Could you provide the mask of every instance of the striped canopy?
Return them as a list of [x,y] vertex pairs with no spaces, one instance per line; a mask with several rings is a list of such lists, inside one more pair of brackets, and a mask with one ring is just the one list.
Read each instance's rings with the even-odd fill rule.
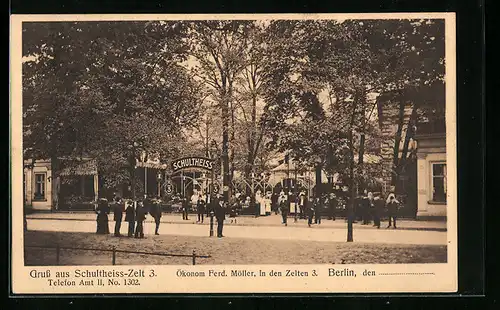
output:
[[96,160],[92,159],[90,160],[84,160],[81,162],[74,165],[72,165],[63,169],[60,175],[63,176],[80,176],[97,175],[98,173],[97,164]]

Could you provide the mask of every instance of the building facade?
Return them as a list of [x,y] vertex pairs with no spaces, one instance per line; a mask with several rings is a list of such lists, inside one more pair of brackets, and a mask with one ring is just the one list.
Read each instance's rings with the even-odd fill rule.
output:
[[[26,160],[24,163],[23,187],[25,205],[33,210],[44,211],[58,210],[72,207],[81,208],[92,208],[93,202],[97,200],[99,193],[99,182],[96,161],[88,158],[82,159],[76,162],[72,159],[70,164],[63,168],[61,168],[70,161],[62,158],[53,163],[51,160]],[[61,169],[54,169],[57,165]]]
[[23,180],[23,189],[25,205],[30,206],[35,210],[51,210],[52,206],[52,190],[51,186],[52,176],[52,166],[50,160],[39,160],[29,166],[28,162],[25,162],[25,166]]
[[422,132],[416,136],[417,144],[418,142],[417,155],[418,204],[417,218],[436,217],[446,217],[447,213],[447,184],[446,145],[446,136],[444,132],[444,124],[440,130],[433,130],[428,133]]

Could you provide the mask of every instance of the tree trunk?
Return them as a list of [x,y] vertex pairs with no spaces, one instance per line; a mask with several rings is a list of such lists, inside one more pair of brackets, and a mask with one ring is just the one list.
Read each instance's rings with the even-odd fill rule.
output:
[[[397,169],[398,177],[404,173],[406,173],[406,167],[408,164],[408,154],[409,144],[414,135],[414,125],[416,124],[417,114],[417,108],[415,104],[414,104],[410,118],[408,122],[407,129],[400,158]],[[395,191],[400,193],[400,183],[398,178],[395,184]]]
[[[256,130],[257,122],[256,109],[257,99],[254,93],[252,96],[252,101],[251,124],[251,129],[249,134],[249,138],[247,142],[248,146],[247,162],[245,168],[245,176],[248,183],[254,181],[250,179],[251,173],[255,171],[255,159],[257,155],[259,145],[256,140]],[[250,192],[251,202],[253,205],[255,202],[255,194],[251,187],[250,190],[246,192]]]
[[230,181],[229,160],[228,154],[229,148],[229,131],[228,133],[229,127],[229,110],[227,94],[223,94],[222,105],[221,104],[222,114],[222,130],[223,128],[222,137],[222,153],[221,160],[222,158],[223,181],[223,196],[224,202],[228,202],[229,198],[229,185]]
[[244,178],[247,183],[245,185],[245,195],[247,196],[251,196],[251,186],[248,184],[251,184],[251,171],[252,171],[251,167],[247,164],[245,167],[244,172]]
[[353,138],[353,131],[351,128],[348,135],[349,145],[350,152],[349,150],[349,193],[350,191],[349,200],[347,214],[348,219],[347,242],[353,242],[353,230],[354,208],[355,198],[356,194],[355,192],[354,169],[354,161]]
[[[231,146],[230,151],[230,173],[229,177],[231,182],[230,183],[230,192],[232,192],[233,191],[232,186],[232,181],[234,177],[235,165],[234,161],[235,159],[235,155],[234,146]],[[231,137],[230,139],[231,143],[234,143],[235,137],[235,123],[234,108],[231,103],[230,109],[231,115],[231,129],[232,127],[231,133]]]
[[319,197],[321,196],[322,188],[322,166],[321,164],[317,164],[315,168],[315,181],[316,185],[315,192],[315,197]]
[[[366,94],[363,92],[360,97],[360,98],[359,102],[362,107],[361,114],[361,130],[359,146],[358,159],[358,170],[359,170],[361,174],[363,174],[364,162],[365,141],[366,137],[365,135],[366,125]],[[361,180],[359,186],[359,190],[362,191],[365,189],[365,184],[364,180]]]
[[353,129],[355,120],[356,112],[356,106],[354,103],[352,106],[351,117],[349,127],[348,135],[349,157],[349,189],[350,195],[348,206],[347,215],[348,221],[347,238],[347,242],[353,242],[353,230],[354,210],[354,206],[356,194],[355,184],[354,165],[354,152]]
[[52,207],[55,211],[59,209],[60,185],[60,166],[57,157],[52,157],[51,160],[52,180],[51,184],[52,198]]
[[417,108],[415,104],[414,104],[411,115],[409,120],[404,142],[403,147],[402,154],[401,158],[403,161],[407,159],[410,140],[414,137],[414,126],[416,125],[417,115]]

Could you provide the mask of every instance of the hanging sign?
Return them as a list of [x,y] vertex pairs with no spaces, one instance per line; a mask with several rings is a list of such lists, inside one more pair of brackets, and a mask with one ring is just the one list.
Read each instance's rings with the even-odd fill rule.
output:
[[186,158],[181,158],[173,161],[171,165],[172,167],[173,172],[176,172],[183,169],[192,168],[197,168],[212,171],[213,167],[213,162],[211,159],[202,157],[184,157]]
[[219,186],[217,184],[213,184],[212,187],[212,193],[215,195],[219,193]]
[[166,188],[165,190],[167,195],[171,195],[173,192],[173,186],[172,184],[168,184],[167,183]]

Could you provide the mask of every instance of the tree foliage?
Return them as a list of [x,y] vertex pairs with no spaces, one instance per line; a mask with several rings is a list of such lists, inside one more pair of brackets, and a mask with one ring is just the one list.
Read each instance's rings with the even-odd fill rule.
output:
[[63,22],[59,23],[25,23],[23,30],[23,55],[28,60],[23,63],[23,101],[25,133],[24,144],[26,158],[57,158],[63,156],[87,156],[99,158],[100,170],[109,175],[116,174],[131,161],[130,157],[131,149],[135,149],[134,160],[144,151],[167,159],[178,151],[181,146],[178,137],[182,128],[189,127],[197,117],[200,100],[200,86],[190,78],[189,72],[177,64],[186,58],[185,29],[177,22]]

